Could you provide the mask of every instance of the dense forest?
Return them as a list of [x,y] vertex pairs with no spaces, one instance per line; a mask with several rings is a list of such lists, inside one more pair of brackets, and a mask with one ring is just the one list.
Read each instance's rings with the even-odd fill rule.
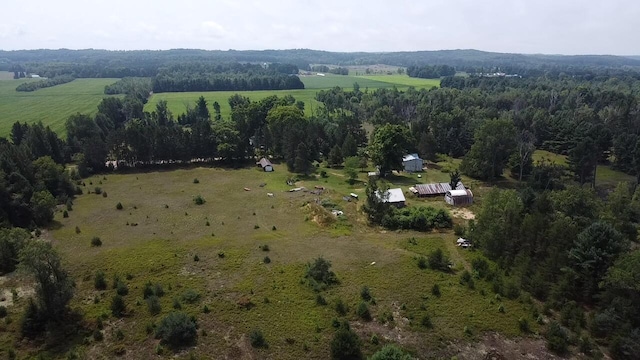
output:
[[424,66],[409,66],[406,70],[407,75],[411,77],[426,78],[433,79],[447,76],[451,76],[455,75],[456,71],[453,67],[446,65],[442,65],[430,66],[426,65]]
[[22,83],[16,87],[16,91],[29,92],[44,88],[50,87],[58,85],[67,83],[72,81],[76,78],[70,75],[64,75],[49,79],[43,79],[38,81]]
[[[127,93],[124,98],[109,97],[100,102],[96,115],[75,114],[66,121],[67,140],[62,140],[45,126],[15,123],[10,138],[0,140],[0,224],[34,229],[50,221],[55,204],[73,206],[74,180],[92,173],[200,161],[236,166],[255,161],[255,157],[268,155],[283,161],[291,172],[312,174],[315,160],[352,168],[371,163],[377,166],[383,179],[388,172],[401,169],[401,155],[414,150],[430,161],[443,156],[463,158],[459,170],[467,176],[496,185],[482,200],[476,219],[457,231],[473,241],[475,247],[496,264],[473,261],[473,277],[488,281],[497,295],[517,299],[525,291],[545,304],[543,312],[558,315],[544,332],[551,350],[564,355],[573,344],[583,353],[598,353],[594,342],[607,347],[614,359],[635,359],[640,351],[640,316],[638,312],[640,267],[637,227],[640,222],[640,193],[636,184],[620,183],[615,188],[601,187],[596,181],[597,165],[608,164],[640,179],[640,83],[637,73],[627,70],[569,68],[535,78],[446,77],[439,88],[401,91],[394,89],[362,91],[356,83],[353,89],[336,88],[318,92],[316,99],[324,104],[309,117],[304,117],[304,104],[289,96],[272,96],[255,102],[237,94],[228,99],[232,110],[230,118],[221,117],[219,103],[208,104],[204,97],[197,98],[192,108],[177,117],[168,110],[166,102],[159,102],[155,110],[146,113],[130,79],[110,90]],[[364,209],[370,222],[390,228],[427,230],[452,226],[450,217],[428,209],[394,210],[380,201],[374,191],[385,186],[384,179],[369,185]],[[533,161],[532,154],[536,148],[567,155],[568,167],[548,160]],[[78,166],[77,174],[64,172],[63,165],[73,160]],[[514,179],[508,189],[501,189],[505,171]],[[368,138],[362,125],[366,123],[374,127]]]

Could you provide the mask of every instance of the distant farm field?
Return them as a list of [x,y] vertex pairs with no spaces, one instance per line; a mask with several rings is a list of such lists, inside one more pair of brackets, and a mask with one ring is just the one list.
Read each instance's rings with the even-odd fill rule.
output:
[[117,79],[77,79],[69,83],[31,92],[19,92],[14,89],[21,83],[35,80],[21,80],[0,80],[0,136],[6,136],[10,133],[11,127],[16,121],[31,123],[41,121],[60,134],[64,133],[64,123],[69,116],[78,112],[91,114],[96,112],[98,103],[104,98],[104,87],[117,81]]
[[400,90],[405,90],[410,86],[418,88],[430,88],[434,86],[439,86],[439,80],[423,79],[416,79],[403,75],[352,76],[345,76],[328,74],[324,76],[304,76],[300,77],[305,86],[304,90],[256,91],[241,91],[194,92],[164,93],[154,94],[145,107],[145,111],[152,111],[160,100],[166,100],[170,110],[176,115],[184,113],[188,107],[193,107],[197,99],[202,95],[210,105],[216,101],[220,104],[222,117],[229,117],[231,110],[227,100],[236,93],[247,97],[254,101],[273,95],[281,96],[290,95],[296,99],[305,103],[305,113],[309,115],[322,104],[314,99],[320,90],[326,90],[338,86],[349,90],[353,89],[354,82],[359,84],[361,91],[368,90],[372,91],[379,88],[391,88],[395,86]]

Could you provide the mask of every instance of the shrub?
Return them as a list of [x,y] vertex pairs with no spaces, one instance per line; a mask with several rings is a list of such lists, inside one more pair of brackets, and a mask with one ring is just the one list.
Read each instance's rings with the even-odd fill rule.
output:
[[193,260],[194,262],[198,262],[200,260],[198,255],[196,255],[198,254],[194,255]]
[[466,229],[463,225],[457,224],[455,224],[453,228],[455,236],[464,236],[466,231]]
[[379,343],[379,339],[377,335],[375,334],[373,334],[370,341],[373,345],[378,345]]
[[108,195],[106,191],[105,190],[102,194],[102,197],[106,198],[107,196],[108,198]]
[[473,271],[477,274],[479,278],[483,278],[488,275],[489,271],[489,266],[488,262],[484,259],[478,258],[476,258],[472,260],[472,267]]
[[419,256],[417,264],[419,269],[426,269],[428,266],[426,258],[422,257],[424,256]]
[[[207,314],[210,313],[210,310],[208,306],[206,305],[204,305],[203,309],[203,313]],[[267,302],[268,304],[268,301]]]
[[369,286],[363,286],[360,293],[361,298],[365,301],[370,301],[372,298],[372,296],[368,287]]
[[91,246],[94,247],[98,247],[102,245],[102,242],[100,238],[98,237],[93,237],[91,240]]
[[99,187],[95,187],[94,190],[95,194],[100,195],[102,193],[102,189]]
[[115,295],[112,300],[110,308],[113,316],[117,317],[121,317],[125,315],[126,309],[126,305],[122,296],[120,295]]
[[269,256],[265,256],[263,260],[263,261],[265,264],[269,264],[271,261],[270,257]]
[[102,341],[104,337],[103,333],[100,330],[96,329],[95,329],[92,335],[94,341]]
[[463,331],[465,335],[470,336],[472,335],[472,331],[470,327],[466,326],[465,325]]
[[5,318],[7,315],[8,314],[7,309],[5,306],[0,306],[0,318]]
[[196,205],[202,205],[207,201],[200,195],[196,195],[193,200]]
[[336,275],[330,270],[331,266],[331,262],[321,257],[315,260],[311,265],[311,263],[307,265],[307,269],[305,277],[310,280],[310,283],[314,288],[317,291],[321,290],[326,287],[338,282]]
[[107,287],[107,283],[106,281],[104,272],[100,270],[99,270],[95,273],[94,278],[94,286],[96,290],[105,290]]
[[199,182],[200,181],[196,178],[194,178],[193,181],[194,184],[198,184]]
[[182,306],[179,300],[180,299],[174,298],[173,301],[172,307],[177,310],[183,309],[182,308]]
[[187,303],[192,304],[200,300],[200,294],[196,291],[192,289],[187,289],[182,295],[182,300],[186,302]]
[[182,312],[172,312],[162,319],[156,330],[156,338],[160,339],[165,343],[172,347],[176,348],[178,347],[192,344],[195,340],[197,336],[196,324],[194,320]]
[[449,266],[450,262],[448,258],[443,253],[442,249],[438,248],[430,253],[428,256],[428,263],[430,268],[434,270],[444,271],[445,272],[449,272],[450,270]]
[[161,306],[160,301],[158,297],[154,295],[152,295],[146,299],[148,310],[151,315],[156,315],[160,313],[162,309]]
[[441,296],[440,288],[438,284],[434,284],[432,288],[431,292],[434,296],[439,297]]
[[268,348],[268,344],[263,334],[262,333],[259,329],[254,329],[249,335],[250,343],[252,347],[257,348]]
[[165,293],[161,284],[159,283],[155,283],[153,289],[154,294],[159,297],[162,297]]
[[260,226],[256,224],[255,226],[254,224],[254,229],[259,229],[260,227]]
[[319,305],[323,306],[327,304],[327,302],[325,298],[320,294],[317,294],[316,299],[316,304]]
[[338,299],[336,303],[335,309],[337,313],[341,316],[345,316],[348,311],[348,308],[344,302],[343,303],[342,299]]
[[123,210],[123,204],[122,206],[121,202],[118,202],[116,206],[116,209],[119,210]]
[[270,251],[269,245],[265,244],[263,246],[262,244],[259,248],[263,251],[267,252]]
[[503,304],[500,304],[498,308],[498,311],[501,313],[505,313],[505,308]]
[[371,320],[371,314],[368,305],[365,301],[361,301],[356,309],[356,312],[357,316],[367,321]]
[[520,319],[519,317],[518,323],[520,331],[524,333],[528,333],[530,332],[530,328],[529,323],[527,319],[523,317],[521,317]]
[[65,210],[63,212],[63,218],[68,218],[69,216],[68,212],[69,211]]
[[276,231],[277,229],[275,225],[273,226],[272,227],[272,231]]
[[362,359],[362,354],[360,348],[360,340],[357,334],[350,329],[348,323],[344,323],[335,333],[331,343],[331,355],[332,359],[340,360],[345,359]]
[[73,204],[70,199],[68,201],[67,199],[66,206],[66,210],[68,211],[72,211],[73,209]]
[[124,282],[120,281],[118,281],[116,287],[116,291],[118,295],[124,296],[128,295],[129,291],[128,287],[127,286]]
[[394,345],[385,345],[385,346],[368,359],[371,360],[412,360],[413,358],[411,355],[404,353],[401,349]]
[[75,232],[76,234],[80,234],[81,232],[80,228],[77,226],[75,228]]
[[422,319],[421,321],[421,325],[427,328],[432,328],[433,326],[432,322],[429,315],[425,315]]
[[561,355],[565,354],[568,350],[568,341],[569,337],[566,330],[560,326],[560,324],[555,321],[550,323],[549,327],[546,334],[547,342],[547,348],[553,352],[557,354]]
[[123,340],[124,338],[124,334],[121,329],[118,329],[116,332],[115,336],[117,340]]

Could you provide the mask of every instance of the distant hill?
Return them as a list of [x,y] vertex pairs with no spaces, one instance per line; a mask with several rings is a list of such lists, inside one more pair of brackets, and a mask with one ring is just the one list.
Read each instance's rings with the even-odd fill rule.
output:
[[48,63],[83,64],[99,65],[109,64],[114,66],[135,68],[143,66],[152,69],[171,64],[193,61],[250,62],[285,63],[294,64],[304,70],[311,64],[360,65],[386,64],[394,66],[429,65],[450,65],[458,69],[496,67],[533,68],[558,66],[603,67],[609,68],[636,67],[640,68],[640,56],[584,55],[574,55],[570,56],[558,55],[498,53],[469,49],[457,50],[395,52],[333,52],[307,49],[227,51],[215,50],[211,51],[191,49],[180,49],[160,51],[141,50],[137,51],[112,51],[88,49],[84,50],[58,49],[60,50],[34,50],[0,51],[0,67],[8,68],[14,64],[28,65]]

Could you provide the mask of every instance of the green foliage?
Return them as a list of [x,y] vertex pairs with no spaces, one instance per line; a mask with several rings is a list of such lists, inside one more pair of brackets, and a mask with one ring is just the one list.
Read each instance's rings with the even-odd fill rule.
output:
[[123,204],[122,206],[121,202],[118,202],[116,206],[117,211],[118,210],[122,210],[123,208]]
[[120,295],[115,295],[112,299],[112,301],[110,307],[113,316],[116,317],[123,317],[126,312],[126,305],[124,301],[124,298]]
[[400,348],[393,344],[389,344],[384,346],[383,348],[379,350],[370,357],[369,360],[412,360],[413,358],[412,356],[404,352]]
[[0,228],[0,274],[9,273],[15,270],[19,260],[19,254],[23,248],[31,238],[31,236],[28,231],[19,228],[7,229]]
[[96,271],[96,272],[94,276],[94,286],[96,290],[105,290],[107,287],[107,283],[105,277],[105,273],[100,270]]
[[199,180],[196,178],[194,178],[193,181],[194,184],[199,184]]
[[30,205],[33,210],[33,219],[36,224],[40,226],[46,225],[53,219],[56,202],[54,198],[50,192],[46,190],[34,192],[32,196],[30,201]]
[[200,195],[196,195],[193,200],[196,205],[202,205],[207,201]]
[[356,315],[362,319],[366,321],[370,321],[372,317],[367,302],[363,301],[361,301],[358,305],[356,309]]
[[7,312],[7,308],[4,306],[0,306],[0,319],[6,317],[8,313]]
[[348,307],[347,306],[342,300],[343,299],[338,299],[336,302],[335,309],[339,316],[344,316],[346,315],[348,311]]
[[365,301],[369,301],[372,300],[372,296],[370,290],[368,286],[363,286],[360,292],[361,299]]
[[360,348],[361,341],[358,336],[348,325],[345,321],[341,327],[337,329],[331,342],[331,358],[335,360],[343,360],[362,359],[362,354]]
[[433,328],[433,325],[431,319],[429,315],[424,315],[420,322],[423,327],[428,328]]
[[547,344],[548,349],[559,355],[563,355],[568,352],[569,338],[567,331],[563,328],[555,321],[550,323],[546,334]]
[[529,322],[526,318],[522,317],[518,319],[518,324],[519,328],[522,333],[529,333],[530,331],[530,327]]
[[151,315],[156,315],[160,313],[162,309],[159,298],[157,296],[153,295],[146,299],[147,305],[148,310]]
[[196,291],[192,289],[188,289],[183,293],[181,297],[183,301],[187,303],[192,304],[200,300],[201,294]]
[[439,297],[441,296],[441,293],[439,285],[437,283],[433,285],[431,292],[434,296]]
[[330,271],[331,265],[330,261],[326,260],[320,256],[311,263],[307,264],[307,268],[305,276],[309,281],[312,286],[318,291],[323,289],[334,284],[338,284],[338,280],[334,272]]
[[91,246],[94,247],[100,247],[102,244],[102,242],[100,238],[98,237],[93,237],[91,240]]
[[358,172],[357,169],[359,165],[359,160],[357,156],[349,156],[351,157],[347,157],[344,161],[344,165],[343,170],[345,174],[348,178],[349,184],[353,184],[355,180],[358,176]]
[[450,261],[444,254],[443,250],[439,248],[438,249],[431,251],[428,255],[427,261],[430,269],[446,272],[451,271],[449,265],[450,267]]
[[429,266],[428,265],[426,258],[422,256],[421,255],[418,259],[417,264],[419,269],[425,269]]
[[271,260],[269,256],[265,256],[263,259],[263,263],[267,264],[271,263]]
[[258,329],[255,329],[250,332],[249,337],[251,346],[255,348],[268,348],[268,344],[262,332]]
[[496,119],[486,121],[477,129],[474,135],[474,142],[470,150],[465,156],[460,167],[463,173],[475,178],[491,181],[498,177],[501,177],[508,160],[515,148],[515,128],[512,121],[508,119]]
[[157,327],[155,333],[156,338],[162,339],[162,342],[174,348],[190,345],[195,342],[197,335],[196,325],[195,321],[182,312],[172,312],[163,318]]
[[68,218],[69,216],[68,212],[69,211],[65,210],[63,212],[63,218]]
[[379,167],[381,176],[384,177],[387,172],[394,170],[402,171],[402,158],[413,146],[414,140],[408,128],[403,125],[395,125],[387,123],[376,128],[373,133],[371,143],[369,146],[369,153],[374,164]]
[[342,151],[339,145],[336,144],[330,151],[328,155],[328,160],[329,166],[337,166],[341,165],[344,159],[343,156]]

